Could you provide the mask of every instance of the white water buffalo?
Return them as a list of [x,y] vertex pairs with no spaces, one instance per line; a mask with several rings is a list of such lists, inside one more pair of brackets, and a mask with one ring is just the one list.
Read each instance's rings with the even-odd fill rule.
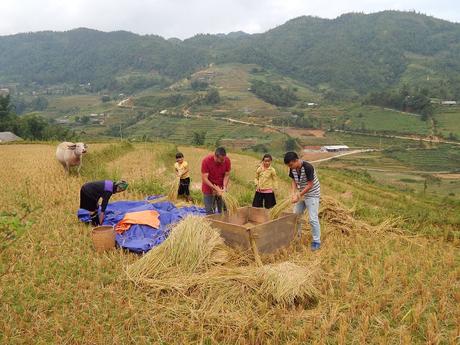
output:
[[56,152],[56,156],[57,160],[61,163],[66,171],[70,174],[70,168],[77,165],[77,171],[79,175],[81,166],[81,162],[82,154],[86,153],[87,145],[83,143],[62,142],[58,146]]

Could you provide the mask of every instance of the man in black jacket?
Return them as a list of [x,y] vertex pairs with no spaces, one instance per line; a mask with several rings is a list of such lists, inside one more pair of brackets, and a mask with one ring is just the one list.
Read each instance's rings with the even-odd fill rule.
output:
[[[112,194],[121,192],[127,190],[128,184],[126,181],[122,180],[115,182],[111,180],[103,180],[99,181],[95,181],[86,183],[81,187],[80,194],[80,208],[90,211],[91,222],[93,226],[97,226],[103,223],[105,211],[109,200]],[[98,207],[99,209],[98,201],[102,197],[101,210],[100,214],[98,214]]]

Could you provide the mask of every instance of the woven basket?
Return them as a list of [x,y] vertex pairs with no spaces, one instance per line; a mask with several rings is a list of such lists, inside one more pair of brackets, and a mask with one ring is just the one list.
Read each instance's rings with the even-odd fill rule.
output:
[[111,249],[115,247],[115,232],[113,226],[99,226],[94,228],[93,228],[91,236],[96,252],[102,252]]

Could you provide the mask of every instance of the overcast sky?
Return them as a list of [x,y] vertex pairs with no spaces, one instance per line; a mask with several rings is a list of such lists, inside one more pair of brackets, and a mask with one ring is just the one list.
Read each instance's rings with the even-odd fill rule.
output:
[[126,30],[141,34],[157,34],[167,38],[172,37],[187,38],[199,33],[225,33],[241,30],[250,33],[262,32],[282,24],[288,20],[303,15],[311,15],[326,18],[334,18],[344,13],[353,12],[371,13],[389,9],[398,10],[412,10],[455,22],[460,22],[460,0],[351,0],[347,1],[339,0],[320,1],[300,0],[0,0],[0,35],[5,35],[24,32],[47,30],[62,31],[80,27],[86,27],[105,31]]

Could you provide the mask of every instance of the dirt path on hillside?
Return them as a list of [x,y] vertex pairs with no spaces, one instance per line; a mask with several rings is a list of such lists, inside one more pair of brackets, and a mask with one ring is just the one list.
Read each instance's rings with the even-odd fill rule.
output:
[[414,113],[406,112],[390,108],[382,108],[385,110],[391,111],[399,113],[406,115],[412,116],[421,117],[422,115]]
[[445,172],[447,173],[441,172],[437,172],[439,173],[434,174],[434,176],[443,179],[460,179],[460,173],[453,173]]

